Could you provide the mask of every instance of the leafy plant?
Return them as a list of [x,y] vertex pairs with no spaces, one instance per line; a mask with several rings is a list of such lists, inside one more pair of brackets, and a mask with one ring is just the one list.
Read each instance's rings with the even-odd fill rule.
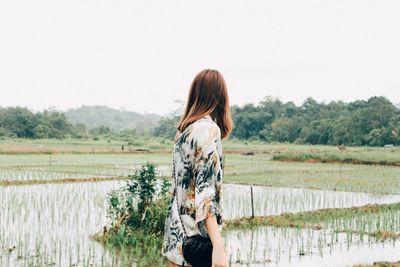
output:
[[150,162],[146,162],[146,164],[136,171],[132,175],[128,175],[126,186],[120,189],[114,190],[109,193],[107,198],[108,204],[107,213],[112,225],[104,230],[109,234],[116,233],[121,233],[121,228],[123,232],[132,230],[135,231],[142,231],[148,234],[153,234],[160,237],[164,229],[164,225],[167,213],[169,199],[168,195],[171,184],[166,178],[161,179],[161,183],[157,180],[156,169],[154,164]]

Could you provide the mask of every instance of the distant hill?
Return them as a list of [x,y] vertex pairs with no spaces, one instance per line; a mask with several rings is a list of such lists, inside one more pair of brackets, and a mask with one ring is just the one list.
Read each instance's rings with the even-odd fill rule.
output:
[[116,130],[131,129],[133,128],[143,130],[145,131],[150,129],[157,125],[162,116],[156,114],[148,113],[144,114],[136,112],[129,111],[121,109],[116,109],[105,106],[96,105],[94,106],[87,106],[85,105],[79,108],[70,109],[65,112],[66,117],[73,123],[81,123],[85,124],[88,128],[94,128],[100,126],[107,126],[111,128],[109,129]]

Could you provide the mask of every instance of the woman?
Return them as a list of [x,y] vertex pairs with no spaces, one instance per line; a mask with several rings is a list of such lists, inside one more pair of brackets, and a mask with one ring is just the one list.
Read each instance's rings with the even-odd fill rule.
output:
[[169,259],[169,266],[192,266],[183,258],[182,243],[186,237],[198,234],[210,238],[213,246],[211,263],[213,267],[228,267],[227,259],[221,234],[222,228],[222,182],[223,160],[221,139],[228,137],[234,126],[230,115],[227,88],[223,77],[220,72],[210,69],[205,69],[196,75],[190,87],[186,109],[177,126],[177,132],[174,140],[173,159],[173,175],[174,195],[171,200],[165,224],[164,240],[161,253]]

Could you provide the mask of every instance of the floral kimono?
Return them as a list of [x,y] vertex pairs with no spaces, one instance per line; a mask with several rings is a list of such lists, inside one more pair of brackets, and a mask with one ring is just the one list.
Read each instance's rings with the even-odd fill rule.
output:
[[222,231],[222,207],[223,203],[222,194],[222,180],[223,160],[220,128],[214,120],[207,114],[186,127],[181,134],[178,130],[174,140],[173,157],[173,184],[174,194],[170,202],[168,213],[165,224],[164,238],[162,248],[162,255],[180,266],[192,266],[183,259],[182,242],[186,237],[198,234],[208,237],[207,229],[203,221],[210,216],[215,215],[219,230]]

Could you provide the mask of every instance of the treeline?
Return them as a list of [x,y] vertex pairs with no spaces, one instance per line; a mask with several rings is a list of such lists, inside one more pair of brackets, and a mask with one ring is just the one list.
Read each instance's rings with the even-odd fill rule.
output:
[[[307,99],[298,107],[292,102],[285,102],[270,97],[266,97],[256,105],[252,104],[247,104],[241,107],[235,105],[231,107],[232,116],[235,124],[231,137],[243,140],[258,140],[308,144],[347,145],[357,145],[382,146],[387,144],[400,145],[400,109],[384,97],[374,96],[365,101],[359,100],[348,103],[340,101],[334,101],[327,103],[320,103],[312,98]],[[23,107],[11,107],[9,108],[0,108],[0,137],[43,138],[87,138],[102,135],[120,137],[131,136],[150,135],[172,139],[176,131],[175,127],[180,117],[180,112],[176,112],[159,120],[156,125],[152,125],[146,132],[138,128],[119,130],[113,130],[109,125],[103,125],[91,128],[82,123],[72,123],[64,113],[55,111],[46,111],[34,113]]]
[[[382,146],[387,144],[400,145],[400,109],[384,97],[371,97],[366,101],[362,100],[346,103],[339,101],[334,101],[327,103],[319,103],[311,97],[307,99],[298,107],[292,102],[284,102],[266,96],[258,105],[248,104],[241,107],[235,105],[231,107],[232,116],[235,124],[231,137],[243,140],[262,140],[268,142],[272,141],[307,144],[348,145],[357,145]],[[179,116],[164,118],[155,130],[155,135],[170,137],[175,135],[174,123],[178,122]]]
[[329,103],[319,103],[312,98],[306,99],[300,107],[291,102],[284,103],[277,99],[267,97],[257,105],[249,104],[242,107],[232,106],[233,118],[236,126],[233,131],[232,136],[242,139],[259,139],[267,141],[273,141],[308,144],[349,145],[357,145],[382,146],[388,144],[400,145],[400,109],[384,97],[371,97],[366,101],[362,100],[346,103],[339,101],[333,101]]
[[99,127],[88,130],[84,124],[72,124],[66,117],[64,113],[55,111],[46,111],[34,113],[26,108],[22,107],[11,107],[7,108],[0,108],[0,137],[37,138],[61,138],[59,139],[70,137],[78,138],[87,137],[91,134],[109,133],[112,131],[107,127]]
[[[68,114],[60,111],[52,110],[47,110],[35,113],[24,107],[12,107],[0,108],[0,138],[29,138],[33,139],[48,138],[59,138],[57,139],[71,138],[86,139],[91,138],[96,139],[103,137],[113,137],[117,138],[130,137],[135,137],[143,135],[147,135],[154,130],[154,126],[149,130],[141,124],[145,122],[134,122],[138,124],[137,128],[114,130],[111,125],[107,125],[89,126],[83,123],[75,122],[68,118]],[[103,117],[103,113],[99,113],[99,117]],[[152,114],[144,116],[154,116]],[[99,107],[93,107],[94,110]],[[154,124],[155,121],[150,122]]]

